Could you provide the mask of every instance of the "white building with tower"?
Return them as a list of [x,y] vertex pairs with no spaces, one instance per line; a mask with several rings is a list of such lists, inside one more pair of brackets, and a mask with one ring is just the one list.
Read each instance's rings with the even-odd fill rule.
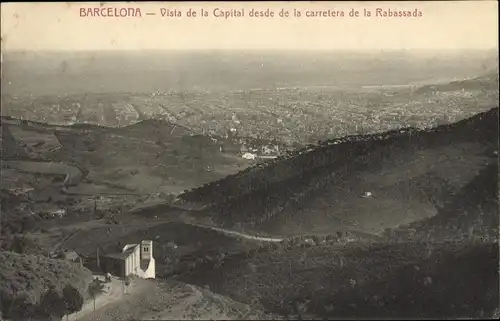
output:
[[126,244],[120,252],[114,253],[109,253],[103,256],[102,261],[102,268],[104,272],[120,277],[125,277],[131,275],[135,275],[141,278],[155,278],[155,260],[153,254],[153,241],[149,240],[143,240],[138,244]]

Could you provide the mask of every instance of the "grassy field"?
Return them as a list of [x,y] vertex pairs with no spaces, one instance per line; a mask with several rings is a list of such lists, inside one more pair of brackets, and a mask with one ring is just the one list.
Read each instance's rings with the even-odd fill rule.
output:
[[13,136],[16,141],[20,144],[24,144],[26,145],[37,153],[44,153],[61,147],[61,146],[57,138],[53,133],[41,132],[27,129],[20,126],[9,126],[9,129]]

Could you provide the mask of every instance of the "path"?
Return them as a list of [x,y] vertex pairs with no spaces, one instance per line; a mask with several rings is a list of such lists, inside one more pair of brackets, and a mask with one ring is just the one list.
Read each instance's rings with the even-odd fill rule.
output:
[[69,235],[65,237],[61,240],[59,241],[51,248],[50,253],[54,253],[60,248],[63,243],[67,241],[72,237],[76,235],[79,231],[77,229],[76,231],[72,231]]
[[[96,297],[95,302],[95,311],[109,304],[117,301],[121,299],[124,293],[123,286],[123,281],[117,278],[113,277],[111,283],[105,283],[104,288],[106,292]],[[66,320],[66,316],[63,317],[63,320],[74,321],[79,320],[94,311],[94,302],[91,298],[84,303],[84,304],[81,310],[78,312],[68,315]],[[129,293],[131,287],[128,287],[127,293]],[[104,279],[103,276],[99,278]]]
[[235,231],[222,228],[218,228],[216,227],[198,224],[185,222],[185,224],[189,224],[190,225],[208,229],[211,229],[215,231],[221,232],[226,235],[231,236],[241,237],[247,239],[260,241],[267,242],[280,242],[284,240],[284,238],[279,238],[263,237],[255,236]]
[[[310,234],[305,234],[291,235],[287,237],[280,237],[282,238],[274,237],[263,237],[251,235],[231,230],[205,225],[188,222],[184,222],[182,223],[202,228],[211,229],[222,233],[228,236],[241,237],[246,239],[259,241],[266,242],[276,242],[278,243],[290,238],[304,237],[312,235]],[[347,230],[353,234],[361,236],[365,238],[375,239],[379,239],[379,236],[360,229],[355,229],[351,228]]]

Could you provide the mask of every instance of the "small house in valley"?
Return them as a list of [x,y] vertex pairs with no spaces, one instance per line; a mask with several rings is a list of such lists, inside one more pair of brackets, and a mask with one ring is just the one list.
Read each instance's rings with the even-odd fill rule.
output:
[[124,246],[121,252],[109,253],[102,257],[102,268],[104,272],[120,277],[125,277],[131,275],[135,275],[141,278],[155,278],[155,260],[153,254],[153,241],[149,240],[144,240],[137,244],[128,244]]

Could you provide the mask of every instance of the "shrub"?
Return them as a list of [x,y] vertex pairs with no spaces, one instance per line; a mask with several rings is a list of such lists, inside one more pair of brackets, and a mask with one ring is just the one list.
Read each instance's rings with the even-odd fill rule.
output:
[[25,235],[10,235],[2,237],[1,249],[3,250],[10,251],[21,254],[26,254],[30,253],[33,254],[37,254],[40,252],[36,243]]
[[268,244],[268,250],[272,252],[276,251],[280,249],[280,246],[276,243],[272,242]]
[[40,303],[40,310],[46,317],[54,316],[62,318],[67,312],[66,307],[65,300],[59,294],[54,287],[50,287],[44,294],[41,298]]
[[65,304],[67,313],[65,314],[69,314],[74,313],[81,310],[82,306],[83,306],[84,300],[82,296],[78,290],[74,287],[68,284],[63,289],[63,297]]
[[12,321],[23,321],[28,319],[31,317],[35,317],[39,314],[39,309],[36,305],[32,304],[26,294],[20,295],[13,299],[10,297],[0,292],[1,298],[1,311],[2,317],[7,318]]

